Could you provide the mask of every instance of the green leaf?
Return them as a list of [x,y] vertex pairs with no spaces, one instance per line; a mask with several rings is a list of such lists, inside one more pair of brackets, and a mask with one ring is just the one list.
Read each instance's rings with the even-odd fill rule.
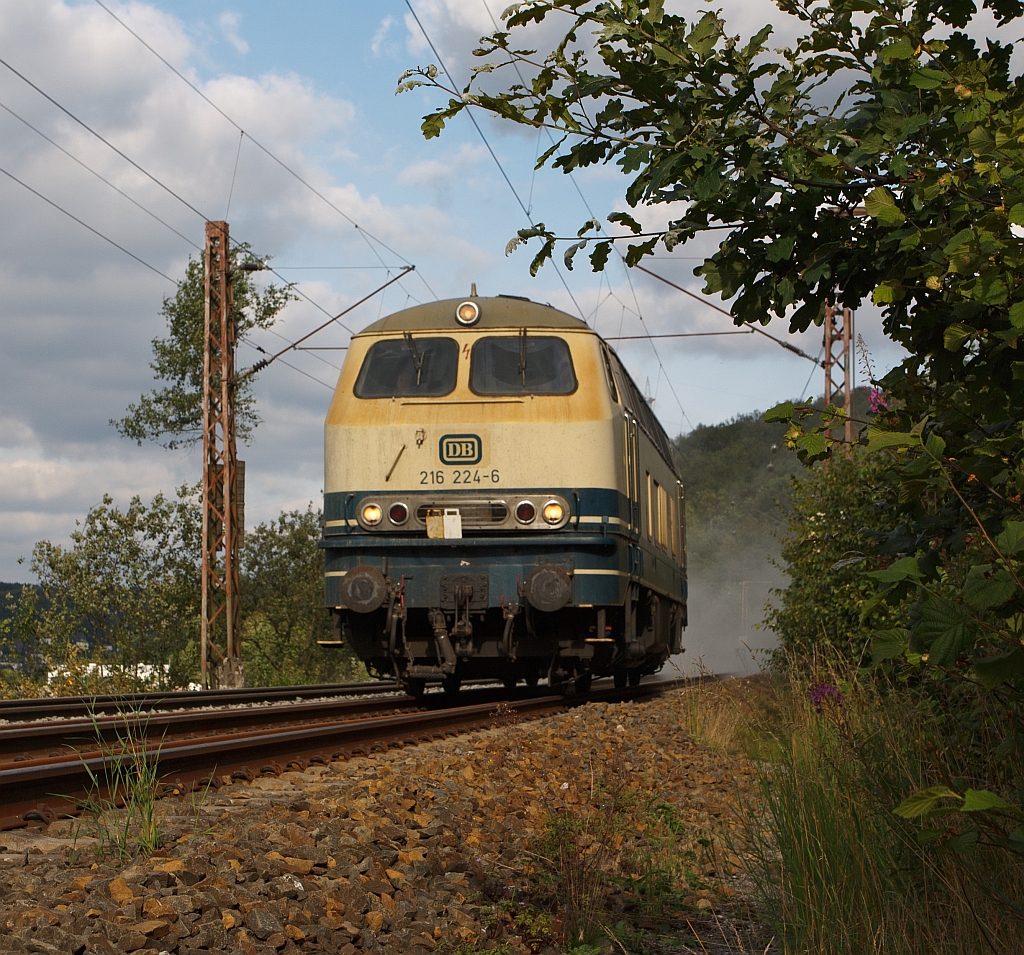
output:
[[915,433],[891,432],[870,426],[868,430],[868,442],[867,449],[869,453],[888,448],[901,447],[913,447],[922,445],[920,435]]
[[955,662],[961,654],[969,650],[973,644],[974,628],[966,608],[945,598],[930,594],[920,604],[920,619],[914,631],[915,636],[928,648],[928,663],[933,666],[944,666]]
[[441,132],[445,126],[445,117],[441,112],[437,112],[424,117],[421,128],[424,138],[428,140],[434,138],[439,137]]
[[865,210],[868,215],[878,220],[882,225],[895,226],[902,224],[905,220],[905,215],[897,208],[895,199],[891,193],[883,187],[876,187],[867,194],[864,201]]
[[990,689],[1000,684],[1017,680],[1024,678],[1024,647],[1017,647],[1007,653],[974,660],[974,670],[979,679],[986,688]]
[[796,443],[799,450],[803,452],[807,459],[811,461],[819,459],[826,454],[830,445],[830,440],[827,435],[818,433],[807,433],[797,438]]
[[795,412],[795,407],[792,401],[785,401],[766,411],[762,419],[766,422],[790,421]]
[[603,270],[608,260],[611,247],[611,243],[607,241],[598,242],[590,256],[591,267],[594,272],[598,272]]
[[976,812],[994,809],[1012,810],[1016,808],[991,791],[967,789],[964,794],[963,804],[960,808],[959,812]]
[[564,253],[563,260],[565,266],[569,271],[573,271],[573,259],[577,251],[586,247],[589,242],[585,239],[569,246]]
[[920,579],[923,575],[920,570],[917,559],[913,557],[906,557],[894,561],[889,567],[882,570],[867,572],[863,576],[884,583],[896,583],[911,579]]
[[1010,573],[1003,567],[997,567],[991,564],[971,566],[961,594],[965,602],[974,610],[980,611],[1000,606],[1008,601],[1018,589]]
[[946,350],[952,352],[958,350],[960,346],[974,334],[976,330],[964,324],[954,324],[946,327],[943,337],[943,343]]
[[873,662],[877,664],[883,661],[901,656],[907,650],[910,636],[910,632],[902,627],[878,632],[871,638],[871,653]]
[[950,241],[946,245],[943,250],[944,255],[949,256],[953,255],[969,242],[973,240],[975,236],[973,229],[969,228],[965,228],[956,233]]
[[1019,329],[1024,329],[1024,302],[1017,302],[1010,307],[1009,312],[1009,319],[1012,326]]
[[879,58],[885,61],[911,59],[914,55],[914,47],[909,39],[903,37],[883,47],[879,51]]
[[946,786],[940,785],[921,790],[913,794],[902,802],[892,811],[898,816],[909,819],[923,816],[933,811],[940,801],[947,798],[962,800],[961,796]]
[[947,75],[943,71],[929,68],[922,68],[911,75],[909,83],[914,87],[918,89],[929,90],[937,88],[947,79]]
[[1012,556],[1024,552],[1024,522],[1018,521],[1010,521],[1005,524],[1003,531],[995,539],[996,545],[1002,554]]
[[1024,203],[1016,203],[1011,208],[1008,214],[1008,219],[1011,224],[1024,225]]
[[872,292],[872,300],[873,304],[878,305],[892,304],[895,300],[895,289],[893,285],[889,283],[880,283]]
[[624,225],[628,228],[635,234],[640,234],[643,230],[642,226],[631,216],[627,213],[623,212],[612,212],[607,216],[608,222],[618,223]]
[[686,39],[687,44],[700,56],[707,57],[713,50],[721,29],[719,20],[715,13],[707,12],[697,24]]

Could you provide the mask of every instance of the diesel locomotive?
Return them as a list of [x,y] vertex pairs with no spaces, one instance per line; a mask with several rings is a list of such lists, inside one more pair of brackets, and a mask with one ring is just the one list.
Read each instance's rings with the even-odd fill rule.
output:
[[543,679],[564,692],[585,692],[593,677],[612,675],[617,686],[635,685],[680,650],[687,598],[684,493],[667,435],[611,347],[583,322],[552,307],[514,296],[474,296],[409,307],[372,324],[352,339],[326,419],[324,507],[325,600],[334,617],[334,645],[348,643],[374,674],[397,678],[415,695],[434,682],[455,693],[465,679],[490,678],[533,685]]

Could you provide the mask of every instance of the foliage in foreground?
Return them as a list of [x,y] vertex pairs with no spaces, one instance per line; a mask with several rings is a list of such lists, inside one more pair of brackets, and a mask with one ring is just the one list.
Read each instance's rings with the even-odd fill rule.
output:
[[708,691],[704,704],[691,707],[693,731],[716,745],[742,749],[756,761],[762,799],[740,806],[744,836],[741,852],[787,952],[829,955],[974,955],[1015,952],[1024,918],[1024,861],[973,841],[967,813],[949,824],[959,840],[938,848],[924,844],[919,828],[890,809],[932,779],[943,778],[963,787],[993,785],[990,768],[978,759],[987,741],[934,710],[931,688],[879,683],[843,662],[826,666],[821,657],[815,664],[792,660],[786,681],[731,693],[724,704]]
[[[98,694],[187,687],[198,682],[200,515],[195,493],[183,487],[174,501],[158,494],[148,506],[135,497],[124,510],[115,507],[109,497],[88,513],[65,547],[43,540],[34,549],[31,567],[39,580],[39,587],[25,586],[9,606],[10,616],[0,620],[0,694],[11,696]],[[330,635],[329,617],[322,603],[323,556],[319,549],[320,515],[311,508],[287,513],[248,532],[243,549],[242,596],[243,653],[249,686],[356,680],[365,672],[349,650],[325,650],[316,642]]]

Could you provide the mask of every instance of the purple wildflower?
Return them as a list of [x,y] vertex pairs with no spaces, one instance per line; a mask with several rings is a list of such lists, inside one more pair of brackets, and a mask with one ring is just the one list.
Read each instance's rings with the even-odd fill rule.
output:
[[887,410],[889,406],[887,397],[883,391],[877,387],[873,387],[869,392],[868,396],[870,409],[873,414],[876,414],[883,410]]
[[815,708],[816,712],[820,714],[824,703],[834,703],[837,705],[841,704],[842,698],[842,694],[838,687],[827,683],[823,683],[811,688],[809,692],[811,701]]

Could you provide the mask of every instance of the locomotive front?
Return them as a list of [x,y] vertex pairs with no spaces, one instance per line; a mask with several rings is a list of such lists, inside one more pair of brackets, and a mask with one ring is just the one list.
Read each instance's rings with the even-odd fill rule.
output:
[[[433,681],[454,692],[465,678],[500,678],[508,685],[548,677],[553,686],[588,686],[591,675],[647,666],[666,657],[683,616],[666,616],[685,588],[678,554],[675,577],[665,576],[660,634],[649,611],[648,638],[638,651],[639,599],[631,601],[630,588],[643,568],[629,541],[634,512],[629,495],[629,444],[606,347],[586,324],[553,308],[513,297],[475,298],[418,305],[377,322],[353,338],[325,424],[325,602],[335,615],[335,643],[346,640],[374,673],[400,678],[414,694]],[[665,487],[672,474],[660,474]]]

